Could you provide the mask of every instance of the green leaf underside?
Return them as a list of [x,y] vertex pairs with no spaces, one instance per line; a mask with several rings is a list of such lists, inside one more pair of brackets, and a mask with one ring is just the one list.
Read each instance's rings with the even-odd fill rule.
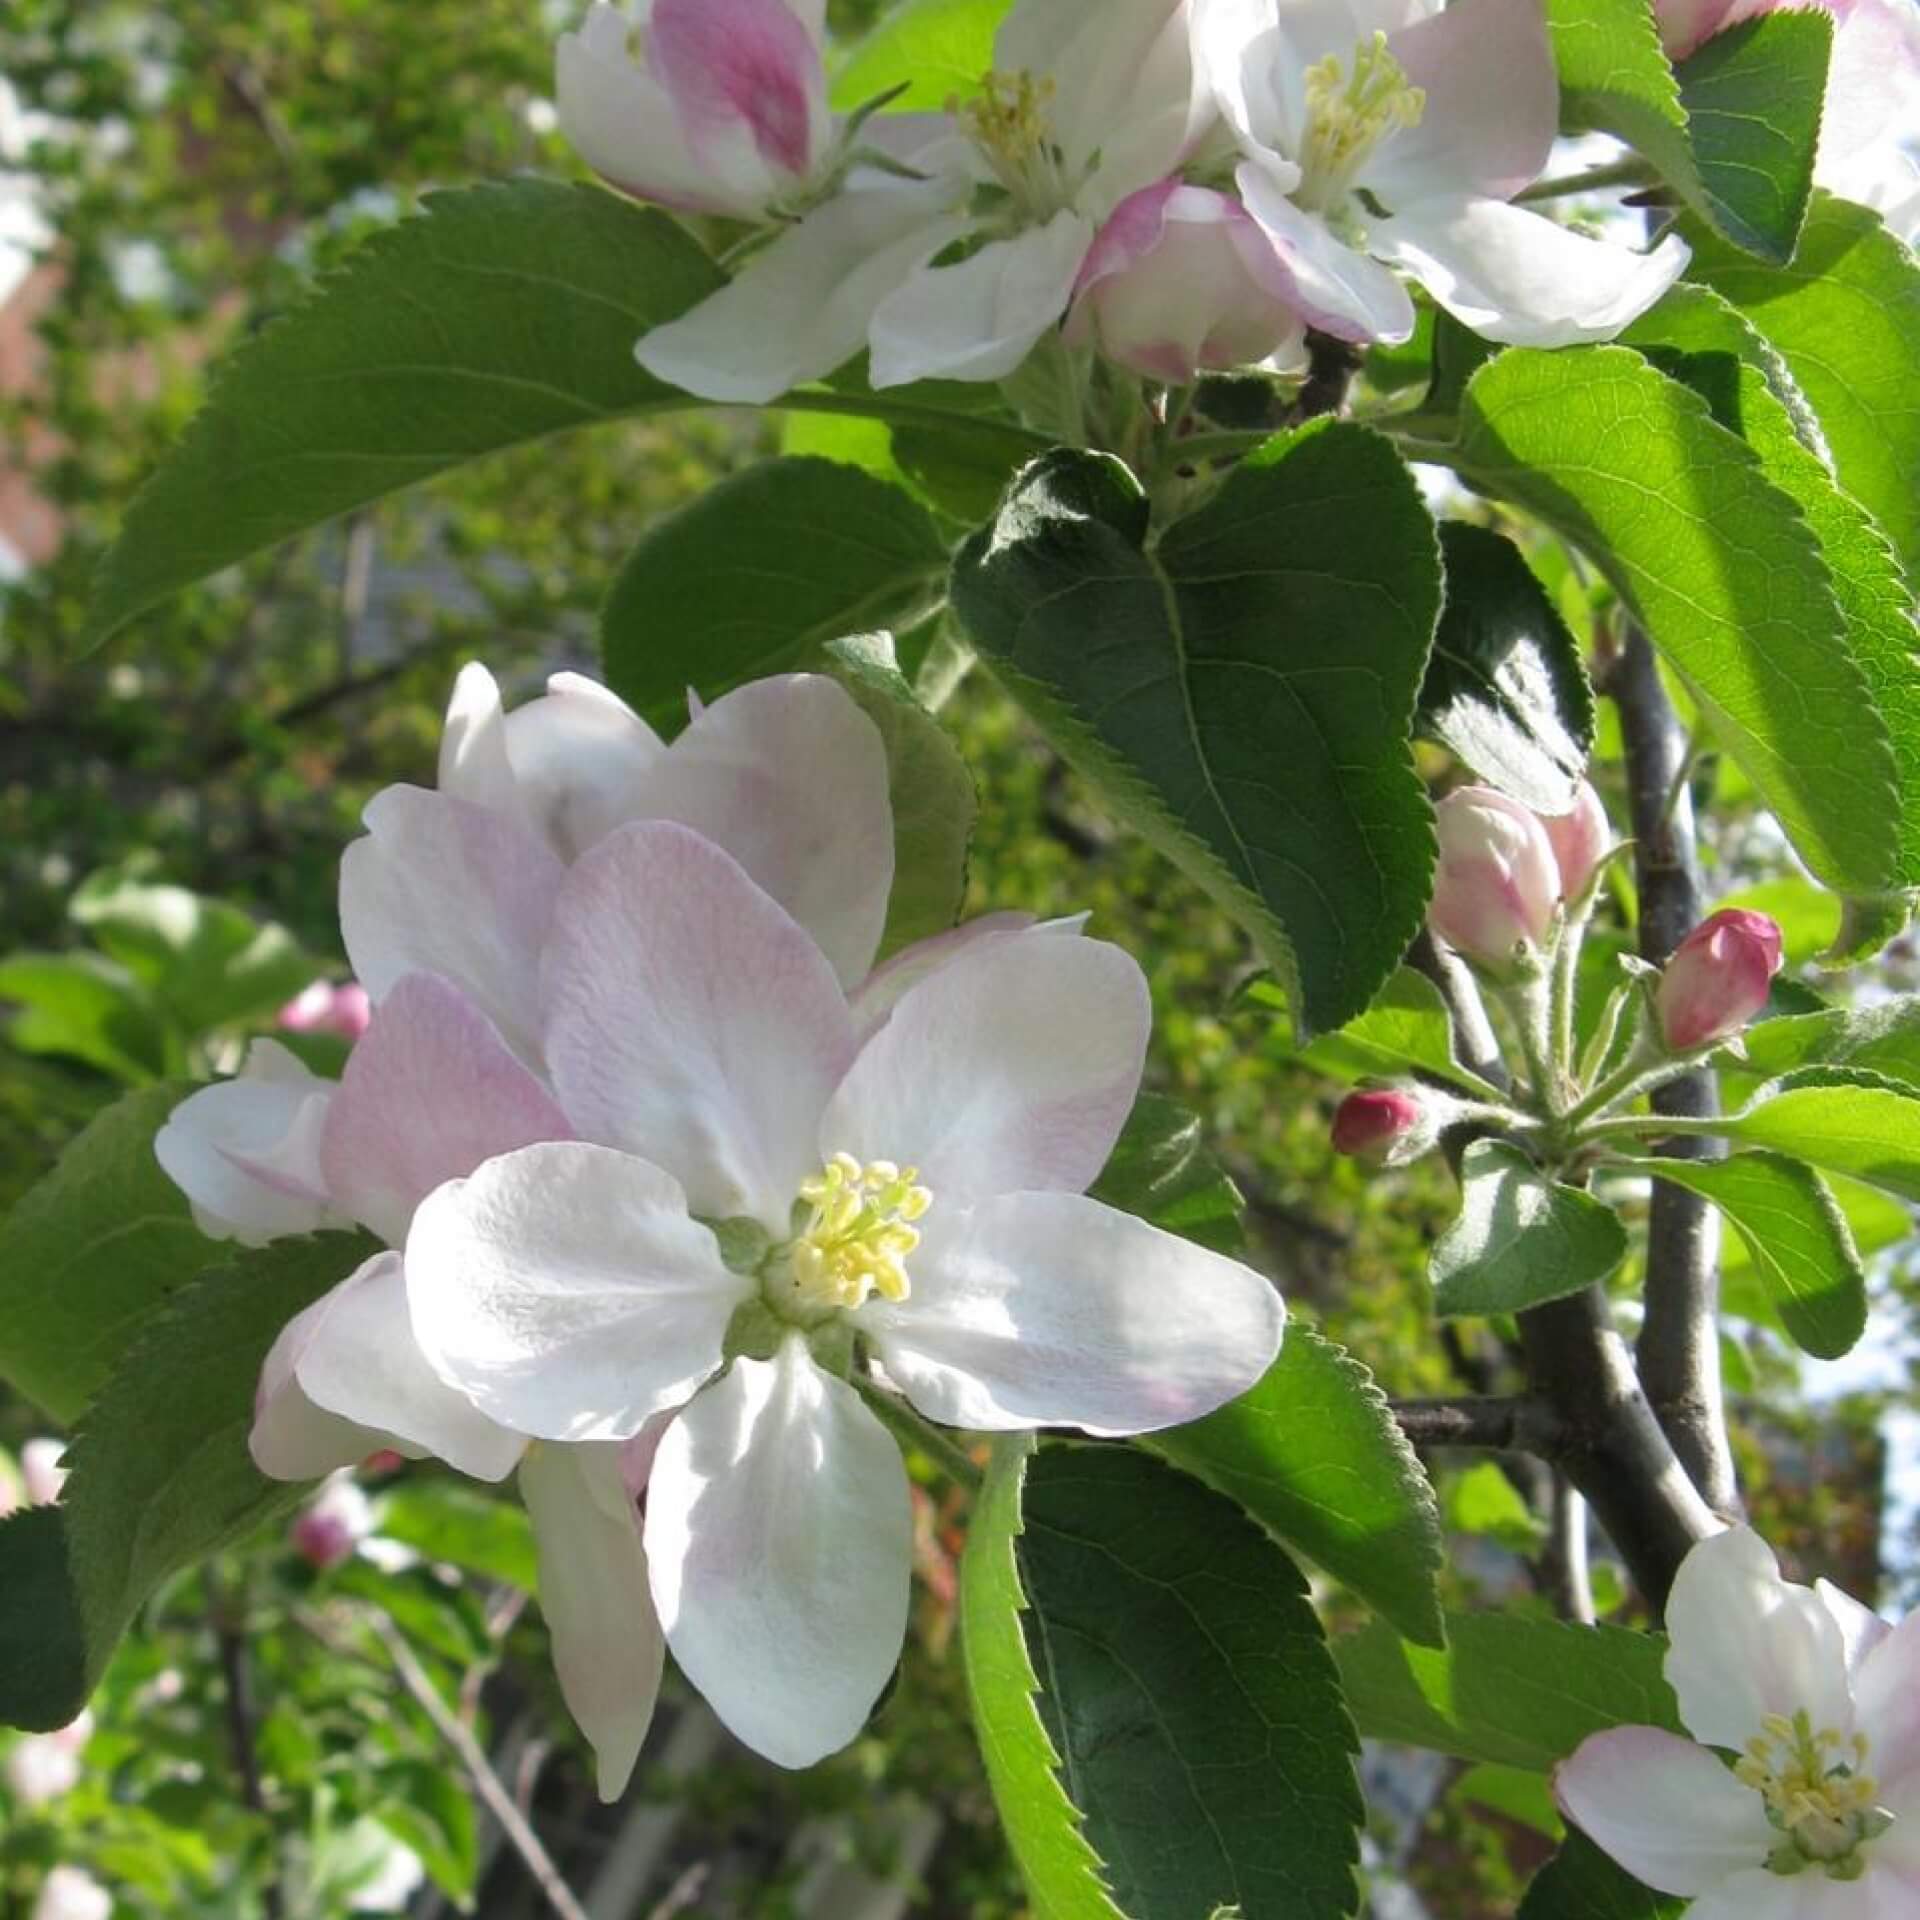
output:
[[[1703,399],[1629,349],[1612,345],[1570,354],[1511,348],[1481,370],[1469,385],[1453,461],[1474,485],[1537,512],[1603,569],[1689,687],[1719,742],[1745,770],[1815,873],[1834,888],[1870,892],[1885,887],[1898,855],[1894,762],[1863,675],[1845,647],[1843,618],[1819,549],[1791,500],[1766,479],[1752,450],[1713,420]],[[1734,525],[1743,530],[1737,546],[1724,535]]]
[[1920,1095],[1901,1083],[1858,1069],[1814,1067],[1793,1071],[1763,1090],[1748,1108],[1716,1124],[1715,1130],[1731,1139],[1805,1161],[1828,1172],[1850,1176],[1920,1202]]
[[1293,1324],[1272,1368],[1247,1394],[1197,1422],[1147,1436],[1144,1444],[1233,1500],[1270,1532],[1358,1593],[1409,1639],[1437,1647],[1444,1637],[1437,1583],[1444,1553],[1434,1490],[1369,1371],[1339,1346]]
[[1593,743],[1594,706],[1577,645],[1518,548],[1508,539],[1470,522],[1443,523],[1440,534],[1446,574],[1446,598],[1416,716],[1417,730],[1443,744],[1483,779],[1541,813],[1564,813],[1571,805]]
[[[65,1719],[77,1713],[134,1613],[160,1583],[297,1504],[307,1488],[268,1480],[253,1466],[247,1444],[260,1365],[287,1321],[355,1270],[378,1246],[365,1234],[332,1233],[282,1241],[242,1253],[184,1290],[142,1329],[89,1409],[69,1448],[61,1507],[72,1600],[47,1626],[77,1643],[61,1651],[62,1670],[81,1676],[81,1691],[65,1704]],[[11,1675],[0,1669],[0,1720],[17,1717]],[[15,1578],[10,1561],[0,1560],[0,1592]]]
[[1443,1651],[1411,1645],[1380,1623],[1332,1642],[1351,1712],[1362,1735],[1423,1747],[1473,1760],[1547,1773],[1592,1733],[1617,1725],[1650,1725],[1681,1733],[1676,1703],[1662,1671],[1665,1644],[1655,1637],[1613,1627],[1582,1627],[1500,1613],[1451,1613],[1446,1617],[1448,1644]]
[[1689,276],[1722,293],[1781,355],[1817,417],[1841,484],[1888,535],[1910,579],[1920,578],[1920,432],[1920,263],[1883,225],[1876,212],[1816,191],[1793,262],[1778,267],[1747,257],[1691,222],[1683,229],[1694,251]]
[[897,666],[892,638],[885,633],[856,635],[827,643],[824,664],[879,729],[887,757],[895,850],[895,873],[878,960],[952,927],[964,898],[970,842],[979,807],[972,775],[962,755],[937,720],[919,702]]
[[1859,504],[1841,490],[1809,441],[1818,438],[1805,401],[1778,355],[1723,297],[1706,287],[1678,286],[1622,336],[1701,394],[1721,425],[1740,434],[1753,449],[1768,480],[1795,502],[1821,547],[1853,657],[1864,676],[1893,751],[1898,784],[1898,856],[1893,877],[1903,886],[1920,883],[1920,639],[1909,594],[1888,541]]
[[1639,1158],[1627,1163],[1635,1170],[1704,1196],[1727,1218],[1745,1242],[1751,1264],[1781,1322],[1796,1343],[1815,1357],[1834,1360],[1853,1348],[1865,1330],[1867,1311],[1865,1275],[1843,1213],[1821,1177],[1802,1162],[1771,1151],[1750,1151],[1716,1162]]
[[954,570],[953,603],[988,664],[1116,813],[1177,862],[1246,925],[1283,977],[1301,1032],[1325,1031],[1358,1014],[1396,965],[1424,910],[1432,863],[1431,816],[1406,743],[1440,602],[1432,522],[1403,463],[1376,434],[1325,420],[1271,442],[1238,466],[1211,502],[1146,549],[1147,501],[1123,466],[1103,456],[1061,451],[1035,462],[1014,486],[995,521],[964,547]]
[[1103,1888],[1098,1861],[1081,1830],[1080,1817],[1060,1781],[1060,1759],[1034,1704],[1039,1684],[1022,1625],[1023,1594],[1015,1554],[1022,1523],[1021,1488],[1036,1439],[1025,1432],[997,1438],[985,1481],[971,1517],[960,1575],[963,1661],[974,1723],[996,1806],[1032,1899],[1036,1920],[1117,1920],[1119,1912]]
[[1236,1255],[1245,1248],[1241,1195],[1208,1148],[1199,1117],[1165,1096],[1145,1092],[1137,1098],[1105,1167],[1089,1191],[1091,1197],[1216,1251]]
[[128,1095],[99,1114],[67,1149],[53,1170],[22,1198],[0,1226],[0,1282],[7,1302],[0,1316],[0,1373],[62,1423],[72,1423],[111,1369],[142,1319],[177,1288],[222,1256],[192,1223],[187,1201],[153,1157],[153,1138],[173,1108],[192,1090],[186,1083],[162,1083]]
[[1364,1814],[1353,1763],[1357,1746],[1305,1582],[1284,1553],[1219,1495],[1132,1448],[1047,1445],[1028,1463],[1015,1556],[1028,1608],[1025,1633],[1042,1683],[1039,1708],[1119,1911],[1137,1920],[1232,1909],[1321,1920],[1354,1914],[1359,1901],[1357,1831]]
[[1867,1070],[1920,1091],[1920,998],[1902,998],[1874,1007],[1832,1009],[1763,1021],[1747,1029],[1742,1040],[1748,1067],[1763,1076],[1781,1075],[1803,1066],[1844,1066]]
[[1569,1834],[1557,1854],[1537,1875],[1520,1906],[1516,1920],[1678,1920],[1690,1903],[1685,1897],[1657,1893],[1641,1885],[1581,1833]]
[[1519,1148],[1488,1138],[1469,1145],[1461,1163],[1462,1201],[1460,1213],[1433,1247],[1430,1263],[1437,1313],[1444,1317],[1516,1312],[1579,1291],[1609,1276],[1625,1257],[1628,1243],[1624,1227],[1613,1210],[1583,1191],[1549,1178]]
[[684,725],[688,688],[709,701],[747,680],[820,665],[827,642],[876,629],[912,625],[939,593],[948,553],[929,515],[902,490],[856,468],[814,456],[761,461],[719,484],[648,529],[623,563],[601,615],[602,656],[608,685],[665,732]]

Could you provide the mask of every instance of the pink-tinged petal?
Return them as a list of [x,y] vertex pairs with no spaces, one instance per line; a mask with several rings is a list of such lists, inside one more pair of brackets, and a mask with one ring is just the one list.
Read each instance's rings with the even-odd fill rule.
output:
[[322,1134],[321,1162],[334,1204],[394,1246],[403,1243],[415,1208],[442,1182],[472,1173],[484,1160],[523,1146],[574,1137],[556,1101],[504,1043],[491,1022],[459,989],[434,974],[414,974],[403,978],[386,998],[364,1039],[349,1058]]
[[318,1407],[306,1393],[298,1378],[298,1364],[328,1314],[331,1298],[329,1294],[289,1321],[266,1356],[256,1394],[254,1416],[248,1448],[259,1471],[277,1480],[298,1481],[317,1479],[342,1467],[349,1467],[385,1449],[419,1457],[418,1450],[395,1446],[393,1437],[381,1429],[365,1427]]
[[1152,1015],[1146,981],[1131,956],[1107,942],[1059,937],[1036,929],[973,944],[904,994],[884,1027],[865,1045],[819,1121],[819,1159],[838,1153],[914,1166],[941,1206],[963,1207],[994,1194],[1029,1189],[1085,1190],[1104,1166],[1138,1091]]
[[505,721],[506,744],[522,812],[561,857],[569,862],[612,829],[643,815],[633,789],[666,750],[654,731],[615,694],[583,675],[563,673],[549,677],[547,693],[508,714]]
[[1884,1870],[1875,1860],[1858,1881],[1835,1881],[1813,1869],[1787,1877],[1763,1870],[1741,1872],[1702,1895],[1687,1909],[1686,1920],[1908,1920],[1915,1911],[1916,1888]]
[[744,135],[765,165],[803,182],[827,145],[831,132],[820,48],[799,18],[780,0],[656,0],[647,31],[651,67],[666,88],[692,150],[703,158],[722,162],[732,144]]
[[457,674],[445,715],[438,762],[437,787],[442,794],[510,816],[520,815],[519,789],[508,751],[506,720],[499,688],[491,672],[479,662],[468,662]]
[[891,291],[968,227],[953,211],[954,187],[939,180],[928,185],[891,182],[846,190],[809,214],[752,257],[730,283],[676,320],[645,333],[635,349],[639,364],[656,378],[706,399],[744,404],[766,404],[793,387],[824,378],[853,357],[865,342],[875,309]]
[[1815,182],[1832,192],[1882,210],[1892,230],[1907,237],[1919,177],[1907,149],[1920,122],[1920,12],[1907,0],[1852,0],[1851,4],[1833,6],[1836,28],[1815,169]]
[[1658,1891],[1695,1896],[1746,1870],[1763,1866],[1779,1837],[1767,1820],[1762,1796],[1739,1783],[1722,1761],[1707,1748],[1660,1729],[1630,1725],[1591,1735],[1554,1774],[1555,1795],[1566,1817],[1631,1874]]
[[638,1509],[623,1480],[617,1446],[535,1444],[520,1467],[519,1484],[536,1540],[540,1607],[548,1625],[555,1671],[569,1711],[594,1750],[598,1791],[603,1803],[617,1800],[629,1782],[652,1718],[664,1664],[664,1640],[651,1598]]
[[895,1443],[848,1385],[818,1369],[798,1336],[790,1336],[771,1363],[742,1359],[684,1410],[660,1445],[647,1496],[645,1534],[655,1599],[675,1658],[724,1723],[746,1744],[784,1767],[805,1767],[842,1747],[860,1731],[899,1658],[907,1618],[912,1525],[906,1473]]
[[652,1416],[685,1400],[720,1364],[728,1321],[751,1285],[724,1267],[712,1234],[687,1215],[683,1190],[668,1174],[628,1155],[576,1142],[534,1146],[488,1161],[470,1178],[441,1187],[420,1207],[407,1240],[406,1271],[412,1326],[432,1367],[490,1417],[520,1433],[549,1440],[627,1440]]
[[1772,1550],[1750,1529],[1738,1526],[1711,1537],[1691,1549],[1675,1579],[1665,1615],[1670,1644],[1664,1668],[1678,1700],[1682,1720],[1699,1741],[1736,1751],[1743,1749],[1768,1715],[1807,1711],[1816,1726],[1850,1732],[1852,1725],[1844,1640],[1839,1626],[1811,1589],[1782,1579]]
[[1390,210],[1449,191],[1506,200],[1541,176],[1558,132],[1558,82],[1540,0],[1455,0],[1455,4],[1420,19],[1390,37],[1389,48],[1411,82],[1425,90],[1425,105],[1418,124],[1384,139],[1361,177]]
[[581,1137],[620,1147],[664,1168],[684,1185],[692,1211],[706,1219],[751,1216],[784,1235],[799,1182],[819,1167],[815,1138],[819,1116],[853,1053],[851,1018],[831,965],[806,932],[723,851],[678,823],[647,822],[620,829],[581,858],[562,891],[545,963],[546,1050],[556,1093]]
[[922,1220],[923,1242],[907,1259],[912,1295],[897,1305],[873,1298],[856,1315],[891,1378],[927,1416],[950,1425],[991,1430],[1070,1424],[1101,1435],[1148,1431],[1196,1419],[1253,1386],[1280,1347],[1286,1312],[1277,1290],[1253,1270],[1081,1195],[1018,1192],[949,1215],[937,1202]]
[[256,1247],[281,1237],[339,1224],[342,1217],[330,1205],[321,1164],[321,1138],[334,1083],[313,1074],[279,1042],[254,1040],[239,1077],[194,1092],[174,1108],[154,1139],[154,1153],[162,1168],[189,1199],[196,1225],[210,1237]]
[[894,870],[894,839],[886,752],[877,727],[840,686],[822,675],[793,674],[749,682],[702,709],[666,752],[627,787],[633,817],[675,821],[721,848],[814,939],[848,988],[866,977],[883,931]]
[[849,1002],[862,1042],[878,1030],[907,991],[979,942],[1024,932],[1042,924],[1049,930],[1078,934],[1086,925],[1086,913],[1040,924],[1031,913],[1009,910],[985,914],[904,948],[877,967],[849,993]]
[[1409,338],[1414,326],[1414,308],[1405,289],[1391,272],[1336,238],[1318,216],[1296,207],[1271,169],[1250,160],[1239,167],[1235,175],[1242,202],[1272,244],[1277,269],[1289,289],[1291,302],[1311,325],[1348,341],[1393,343]]
[[1062,319],[1096,231],[1091,220],[1067,209],[1009,239],[990,241],[963,261],[916,270],[875,306],[869,331],[871,383],[880,390],[927,377],[992,382],[1012,374],[1046,332]]
[[1879,1622],[1883,1632],[1873,1640],[1854,1672],[1855,1725],[1870,1741],[1872,1775],[1887,1791],[1903,1791],[1916,1802],[1915,1813],[1920,1816],[1920,1614],[1911,1614],[1890,1631]]
[[538,1062],[540,941],[551,921],[564,868],[558,858],[522,823],[474,804],[409,786],[394,786],[373,797],[364,814],[369,833],[349,846],[341,862],[340,897],[342,935],[355,971],[378,1004],[406,974],[431,971],[452,980],[487,1014],[516,1053],[529,1062]]
[[1650,253],[1576,233],[1545,216],[1497,200],[1446,198],[1395,207],[1395,218],[1374,223],[1368,244],[1372,253],[1405,266],[1456,319],[1484,337],[1504,343],[1547,348],[1610,339],[1659,300],[1682,272],[1690,256],[1686,243],[1669,234]]

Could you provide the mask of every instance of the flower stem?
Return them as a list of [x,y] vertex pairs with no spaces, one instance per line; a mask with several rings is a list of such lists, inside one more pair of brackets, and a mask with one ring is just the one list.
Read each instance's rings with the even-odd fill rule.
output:
[[881,1388],[868,1377],[856,1373],[852,1382],[883,1425],[905,1446],[928,1456],[951,1480],[971,1491],[977,1491],[982,1483],[982,1471],[956,1439],[918,1413],[904,1398]]

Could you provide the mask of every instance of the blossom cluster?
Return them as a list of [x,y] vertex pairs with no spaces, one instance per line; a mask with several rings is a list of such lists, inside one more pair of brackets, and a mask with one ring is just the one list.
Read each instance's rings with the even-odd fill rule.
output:
[[1154,381],[1178,386],[1211,369],[1301,370],[1307,328],[1356,344],[1408,339],[1417,317],[1406,279],[1487,339],[1546,347],[1611,337],[1656,301],[1686,265],[1687,248],[1671,235],[1646,251],[1577,231],[1515,201],[1545,171],[1559,123],[1558,84],[1540,0],[1016,0],[997,32],[992,70],[941,113],[887,113],[888,95],[840,117],[828,109],[821,0],[638,0],[631,10],[601,2],[557,48],[558,113],[578,151],[608,183],[667,207],[753,223],[730,284],[637,343],[640,363],[659,378],[711,399],[761,403],[866,351],[872,384],[1007,378],[1055,331]]
[[342,936],[373,1012],[337,1083],[316,1076],[279,1040],[256,1040],[238,1078],[190,1095],[159,1134],[155,1150],[207,1232],[249,1242],[356,1224],[385,1245],[286,1327],[264,1362],[250,1447],[265,1473],[307,1480],[392,1451],[495,1482],[515,1473],[537,1537],[541,1594],[563,1693],[596,1750],[604,1794],[624,1786],[649,1721],[666,1648],[741,1738],[783,1765],[809,1765],[856,1734],[893,1670],[906,1626],[912,1543],[908,1476],[889,1426],[924,1419],[982,1432],[1060,1425],[1115,1436],[1187,1422],[1250,1387],[1278,1351],[1284,1307],[1258,1273],[1087,1197],[1136,1098],[1149,1032],[1147,983],[1129,955],[1067,923],[997,913],[892,953],[878,964],[895,865],[887,757],[878,727],[835,681],[805,674],[752,683],[701,709],[670,745],[606,689],[572,674],[510,714],[485,669],[468,666],[454,689],[435,790],[398,785],[375,796],[341,868]]

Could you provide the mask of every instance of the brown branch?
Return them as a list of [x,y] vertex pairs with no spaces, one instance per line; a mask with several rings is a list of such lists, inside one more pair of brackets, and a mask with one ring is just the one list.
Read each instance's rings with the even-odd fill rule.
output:
[[1553,1408],[1544,1401],[1530,1396],[1474,1396],[1465,1398],[1398,1400],[1391,1403],[1392,1414],[1412,1444],[1422,1447],[1448,1446],[1495,1451],[1518,1451],[1552,1459],[1563,1439],[1562,1426]]
[[[225,1589],[211,1566],[207,1573],[210,1613],[224,1684],[228,1740],[244,1806],[267,1822],[271,1823],[258,1756],[246,1620],[246,1595],[243,1581]],[[267,1920],[279,1920],[285,1909],[275,1854],[270,1853],[268,1873],[260,1891],[261,1909]]]

